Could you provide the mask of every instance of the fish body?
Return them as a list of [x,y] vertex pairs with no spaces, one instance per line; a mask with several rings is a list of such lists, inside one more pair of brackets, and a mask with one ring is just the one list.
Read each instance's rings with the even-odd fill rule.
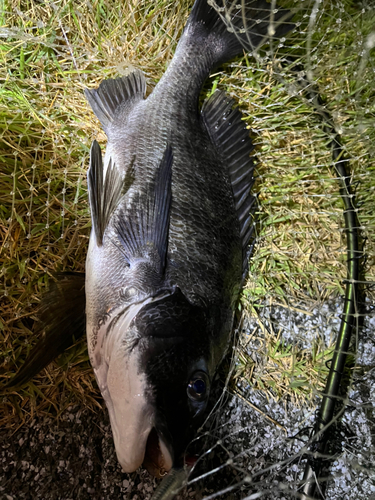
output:
[[[199,111],[199,96],[204,81],[215,67],[240,53],[243,45],[259,46],[269,31],[269,4],[263,1],[245,2],[247,14],[254,19],[252,36],[242,39],[229,31],[217,11],[204,0],[197,0],[171,63],[149,97],[145,99],[146,81],[139,69],[120,79],[104,81],[97,89],[86,91],[86,96],[109,138],[103,163],[98,143],[94,141],[91,151],[88,184],[93,225],[86,265],[86,327],[90,360],[109,412],[118,459],[125,471],[132,472],[143,463],[154,475],[162,475],[173,467],[181,467],[186,446],[204,415],[214,375],[229,345],[236,307],[246,270],[253,229],[255,198],[251,193],[254,165],[249,155],[253,147],[238,110],[233,109],[233,101],[221,92],[214,93]],[[234,25],[241,27],[241,8],[234,16]],[[290,28],[282,24],[275,32],[278,36]]]

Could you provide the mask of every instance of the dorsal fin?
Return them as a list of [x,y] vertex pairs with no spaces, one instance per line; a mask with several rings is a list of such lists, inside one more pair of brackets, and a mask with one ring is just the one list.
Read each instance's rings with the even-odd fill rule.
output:
[[126,215],[120,214],[115,224],[115,227],[121,244],[122,252],[130,265],[134,259],[141,257],[145,257],[152,248],[157,251],[160,259],[160,266],[158,270],[161,274],[164,269],[167,251],[171,201],[172,197],[171,186],[171,180],[173,157],[172,148],[167,146],[159,166],[157,170],[154,183],[148,186],[145,193],[137,193],[133,198],[131,213]]
[[104,179],[102,156],[100,147],[96,140],[94,140],[90,152],[90,167],[88,171],[88,187],[91,212],[92,224],[94,228],[97,243],[100,247],[102,245],[104,232],[108,224],[110,217],[115,209],[121,195],[122,185],[121,174],[110,159],[107,169],[106,174]]
[[127,112],[135,103],[144,98],[146,90],[146,81],[143,73],[139,70],[135,69],[129,75],[115,79],[103,80],[97,89],[85,89],[85,94],[88,101],[95,114],[100,121],[106,134],[108,135],[108,130],[115,117],[122,112]]
[[246,269],[249,253],[248,249],[253,237],[254,227],[254,213],[256,209],[256,196],[250,193],[254,182],[254,159],[249,156],[254,147],[239,110],[233,107],[235,102],[222,91],[216,91],[204,104],[202,110],[203,120],[212,141],[220,155],[228,166],[229,175],[233,191],[235,206],[240,224],[244,262],[244,273]]

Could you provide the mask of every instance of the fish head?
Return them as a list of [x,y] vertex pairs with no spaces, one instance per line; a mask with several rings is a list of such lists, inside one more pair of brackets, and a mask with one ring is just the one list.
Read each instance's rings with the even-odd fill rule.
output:
[[211,378],[205,357],[189,356],[190,347],[186,341],[173,339],[167,340],[153,339],[149,348],[155,357],[146,366],[147,378],[152,389],[152,397],[154,412],[154,424],[147,440],[143,465],[154,476],[161,476],[173,466],[178,468],[184,465],[184,454],[189,443],[194,436],[195,431],[202,421],[207,405],[211,384]]
[[139,297],[129,304],[125,304],[110,312],[106,321],[97,329],[95,346],[89,346],[90,357],[99,386],[108,409],[118,459],[125,472],[132,472],[143,464],[152,475],[161,477],[173,467],[182,465],[184,452],[204,416],[210,392],[211,383],[217,363],[211,349],[212,337],[208,329],[207,312],[202,308],[191,305],[180,290],[175,287],[158,291],[154,296]]
[[[216,364],[211,342],[212,338],[208,326],[208,315],[205,309],[190,304],[179,289],[175,289],[172,294],[158,301],[147,304],[138,314],[134,321],[134,325],[142,338],[141,363],[152,394],[152,400],[154,411],[154,426],[147,442],[144,465],[153,475],[159,475],[161,470],[169,470],[169,464],[178,467],[183,465],[183,459],[186,448],[205,415]],[[164,463],[164,449],[169,451],[168,469]]]

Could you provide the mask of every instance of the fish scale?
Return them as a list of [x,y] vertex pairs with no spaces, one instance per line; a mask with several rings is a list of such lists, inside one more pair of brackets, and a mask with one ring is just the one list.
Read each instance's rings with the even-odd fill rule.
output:
[[[213,68],[241,51],[243,46],[226,29],[217,13],[202,0],[197,0],[171,64],[151,94],[145,101],[139,90],[145,87],[140,73],[130,75],[118,83],[111,81],[102,83],[98,90],[87,91],[87,97],[107,133],[108,143],[104,163],[106,172],[113,163],[124,174],[131,164],[134,174],[133,182],[106,223],[103,237],[95,234],[95,228],[104,226],[103,219],[108,213],[93,213],[93,226],[86,268],[87,332],[91,362],[109,410],[118,458],[125,471],[132,471],[143,462],[149,471],[156,474],[182,464],[184,450],[195,428],[203,418],[215,372],[229,345],[235,310],[246,269],[252,230],[251,214],[255,207],[252,193],[254,162],[249,156],[253,148],[239,113],[232,110],[233,102],[220,92],[213,95],[205,104],[200,114],[198,103],[202,85]],[[96,146],[92,153],[89,180],[103,167]],[[163,204],[161,180],[170,171],[170,202]],[[90,185],[90,205],[95,208],[96,197],[101,196],[99,187]],[[100,102],[118,102],[118,109],[100,109]],[[160,255],[165,265],[161,267],[151,255]],[[118,92],[122,87],[126,89],[124,105]],[[145,259],[143,271],[137,262],[138,255]],[[135,392],[142,396],[132,405],[132,396]],[[132,294],[120,292],[125,283]],[[125,351],[123,345],[132,345],[131,351]],[[255,2],[264,9],[265,2]]]
[[[51,318],[59,300],[70,306],[64,308],[64,329],[54,320],[48,328],[43,345],[51,348],[50,354],[40,355],[34,349],[31,359],[14,379],[23,381],[37,367],[41,368],[59,349],[81,335],[85,316],[89,356],[101,392],[108,408],[117,456],[124,471],[132,472],[142,464],[156,477],[184,466],[184,453],[196,430],[204,420],[217,370],[230,344],[234,318],[253,243],[256,197],[252,192],[254,176],[253,144],[233,100],[218,90],[199,108],[199,97],[204,81],[215,67],[242,53],[244,48],[255,51],[271,34],[278,38],[291,29],[288,11],[274,9],[271,17],[269,4],[263,0],[245,1],[242,6],[232,6],[230,24],[221,14],[222,1],[196,0],[172,61],[152,93],[145,99],[146,79],[139,69],[121,78],[103,81],[97,89],[87,89],[85,93],[108,138],[104,160],[98,143],[94,141],[91,148],[88,186],[92,225],[86,265],[85,289],[82,276],[71,276],[54,289],[44,308],[53,311],[45,317]],[[62,343],[60,329],[67,338]]]
[[[129,131],[121,140],[122,144],[127,144],[130,149],[140,135],[139,130],[143,130],[143,135],[147,137],[154,135],[153,142],[165,146],[168,142],[172,145],[174,157],[172,181],[172,203],[168,244],[170,257],[172,264],[167,270],[167,278],[172,282],[180,282],[187,296],[214,296],[222,293],[222,279],[220,270],[226,268],[223,262],[228,261],[228,248],[238,245],[239,240],[238,229],[238,222],[234,209],[230,185],[225,166],[218,156],[204,129],[197,112],[191,120],[190,116],[184,118],[188,125],[181,120],[173,120],[168,114],[168,106],[163,105],[171,102],[169,92],[156,104],[155,99],[146,107],[149,97],[133,122],[139,117],[143,119],[138,127]],[[151,183],[155,173],[155,159],[162,156],[163,148],[155,149],[150,160],[149,147],[144,140],[133,149],[135,157],[135,179],[132,190],[144,189],[145,179]],[[131,155],[125,150],[125,155],[114,159],[115,165],[125,165],[130,163]],[[160,106],[167,109],[159,117],[156,111]],[[175,130],[174,134],[166,137],[166,130]],[[186,168],[186,158],[189,158],[189,169]],[[145,115],[152,117],[148,122],[144,119]],[[207,253],[207,246],[212,246],[211,251]],[[155,135],[155,130],[160,130],[159,134]],[[118,138],[112,149],[116,148]],[[184,224],[180,230],[182,220]],[[210,242],[217,242],[215,246]],[[129,200],[124,200],[125,205]],[[181,279],[182,274],[186,275]]]
[[[105,160],[107,167],[111,162],[124,171],[131,163],[134,170],[134,181],[109,220],[103,238],[103,250],[97,247],[99,240],[92,234],[86,272],[86,295],[95,302],[95,308],[87,309],[87,335],[90,342],[104,308],[108,312],[108,301],[104,296],[101,274],[93,261],[98,251],[107,274],[113,260],[118,264],[110,293],[110,317],[115,316],[119,307],[129,319],[121,332],[116,324],[109,334],[99,333],[97,343],[91,343],[91,360],[99,382],[105,392],[119,460],[125,470],[133,470],[144,458],[146,467],[152,471],[181,464],[182,453],[193,428],[204,414],[212,379],[229,343],[236,304],[247,266],[248,248],[252,234],[251,213],[255,205],[251,191],[254,163],[249,157],[252,145],[238,113],[232,112],[233,102],[220,92],[208,99],[200,115],[198,104],[202,85],[212,69],[240,51],[242,46],[228,33],[213,9],[201,0],[196,2],[171,64],[147,100],[134,97],[135,105],[123,105],[127,112],[115,111],[111,122],[107,127],[108,145]],[[124,269],[121,264],[124,256],[130,262],[135,248],[129,242],[138,241],[140,250],[148,245],[160,247],[160,234],[167,230],[154,216],[147,222],[140,222],[139,213],[152,207],[161,212],[169,228],[166,242],[165,268],[160,271],[159,280],[151,280],[151,272],[144,271],[144,280],[152,287],[139,286],[138,267]],[[102,348],[99,342],[106,335],[137,339],[136,348],[129,354],[123,353],[123,363],[106,358],[108,375],[103,367]],[[171,201],[166,219],[165,207],[157,206],[158,173],[169,167],[163,159],[168,148],[172,149]],[[119,399],[121,393],[131,394],[134,389],[144,396],[139,411]],[[124,282],[138,286],[132,299],[122,304],[118,292]],[[102,89],[86,92],[90,103],[99,93],[112,92],[114,85],[105,82]],[[131,444],[136,435],[146,436],[149,431],[152,441]],[[194,392],[195,379],[204,390],[204,395]],[[152,415],[147,425],[137,411]],[[118,237],[120,233],[123,251],[118,251]],[[162,289],[166,292],[161,299],[155,298]],[[95,197],[94,190],[90,195],[90,204]],[[150,256],[149,267],[155,266]],[[262,9],[265,2],[257,2]],[[97,168],[93,160],[91,169]]]

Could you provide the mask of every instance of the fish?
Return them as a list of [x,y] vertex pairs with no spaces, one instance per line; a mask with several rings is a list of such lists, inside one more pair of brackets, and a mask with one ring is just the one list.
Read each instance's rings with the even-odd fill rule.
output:
[[[223,4],[196,0],[172,60],[163,76],[146,99],[146,78],[138,68],[121,78],[105,80],[95,89],[86,89],[85,95],[108,138],[104,159],[99,145],[95,140],[91,146],[88,185],[92,227],[86,264],[86,328],[89,356],[99,387],[108,409],[118,461],[125,472],[133,472],[143,464],[151,474],[161,477],[171,470],[183,467],[185,450],[205,415],[215,374],[230,344],[234,318],[248,266],[249,255],[254,235],[254,216],[256,197],[252,192],[254,176],[253,144],[235,102],[222,91],[215,91],[199,110],[199,100],[203,83],[214,69],[243,52],[244,47],[256,49],[271,35],[280,36],[291,28],[283,19],[288,11],[272,11],[274,28],[270,31],[271,5],[263,1],[249,1],[233,8],[230,27],[222,11]],[[251,29],[244,30],[243,9]]]
[[232,98],[218,89],[199,107],[200,95],[205,80],[216,68],[246,51],[255,51],[271,37],[279,38],[292,29],[291,13],[263,0],[244,0],[241,5],[233,3],[227,12],[222,1],[196,0],[169,67],[146,99],[147,82],[142,70],[134,69],[121,78],[103,80],[99,87],[85,90],[86,98],[107,136],[105,158],[97,141],[92,142],[87,180],[92,226],[84,274],[74,273],[59,277],[42,303],[42,326],[46,331],[19,372],[7,385],[7,389],[24,384],[44,366],[86,332],[89,356],[98,385],[108,410],[118,460],[124,472],[131,473],[143,465],[156,478],[172,474],[170,482],[175,487],[185,476],[182,471],[187,461],[186,449],[205,417],[217,371],[231,344],[234,321],[255,238],[256,195],[253,191],[255,161],[252,155],[254,147],[241,113]]

